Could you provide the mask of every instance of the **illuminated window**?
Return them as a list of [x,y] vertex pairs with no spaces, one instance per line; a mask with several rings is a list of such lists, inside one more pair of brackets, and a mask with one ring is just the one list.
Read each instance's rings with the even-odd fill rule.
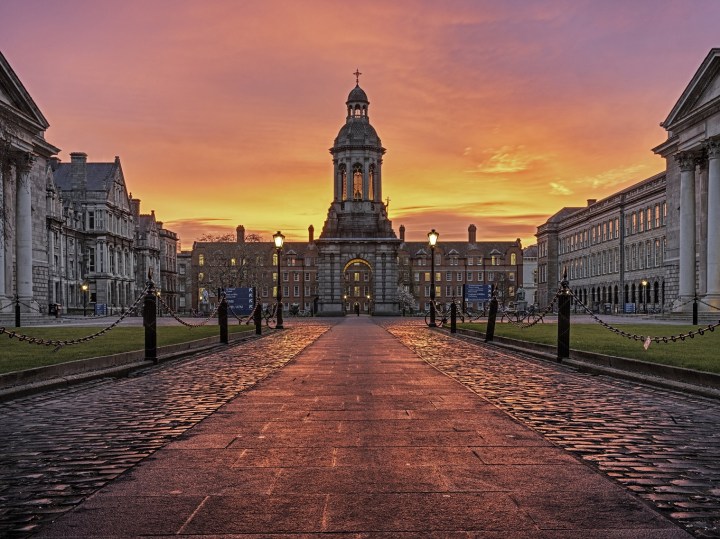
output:
[[356,164],[353,168],[353,200],[362,200],[362,187],[363,181],[362,168],[360,164]]
[[512,265],[516,265],[517,263],[517,257],[515,253],[512,253],[510,259],[510,264]]
[[374,200],[375,196],[374,195],[374,185],[375,169],[375,165],[371,164],[369,168],[368,187],[368,200]]
[[342,187],[342,200],[348,200],[347,185],[347,172],[346,167],[343,163],[340,167],[339,174]]
[[198,262],[199,266],[203,266],[205,261],[204,259],[204,255],[203,254],[199,254]]

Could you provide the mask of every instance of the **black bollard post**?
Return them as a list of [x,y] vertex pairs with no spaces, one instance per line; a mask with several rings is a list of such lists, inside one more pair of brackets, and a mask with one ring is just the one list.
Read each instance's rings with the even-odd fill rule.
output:
[[567,277],[567,273],[564,273],[558,298],[559,302],[558,313],[558,341],[557,358],[558,362],[565,358],[569,358],[570,352],[570,314],[572,298]]
[[148,288],[145,295],[143,309],[143,323],[145,331],[145,360],[151,360],[156,364],[158,363],[157,352],[157,298],[155,294],[154,284],[152,280],[152,270],[148,270]]
[[498,309],[498,300],[494,295],[491,299],[489,309],[488,320],[486,330],[485,342],[489,342],[493,341],[496,322],[496,318]]
[[262,335],[262,307],[259,303],[255,306],[254,313],[254,317],[255,331],[256,335]]
[[223,344],[228,344],[228,304],[225,296],[225,292],[223,290],[220,294],[220,302],[218,310],[218,320],[220,328],[220,342]]
[[15,309],[15,327],[21,327],[20,308],[19,296],[16,296]]
[[457,329],[456,325],[457,317],[457,306],[454,300],[451,304],[451,325],[450,329],[451,333],[456,333]]
[[694,325],[698,325],[698,299],[696,295],[694,298],[693,305],[692,324]]

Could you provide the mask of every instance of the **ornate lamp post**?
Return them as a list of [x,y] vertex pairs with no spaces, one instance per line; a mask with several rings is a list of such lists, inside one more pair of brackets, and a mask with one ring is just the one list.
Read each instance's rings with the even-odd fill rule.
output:
[[84,282],[81,286],[81,288],[83,296],[83,314],[84,318],[86,316],[87,300],[87,296],[89,288],[88,284]]
[[440,234],[433,229],[428,234],[428,239],[431,250],[431,280],[430,299],[431,303],[430,314],[430,320],[429,327],[436,327],[435,314],[435,248],[439,235]]
[[273,235],[274,244],[277,251],[277,288],[276,292],[277,308],[277,320],[276,329],[284,329],[283,325],[282,312],[283,311],[282,304],[281,279],[280,271],[281,269],[281,255],[285,237],[279,230],[277,233]]
[[644,313],[647,314],[647,289],[648,281],[644,278],[641,282],[642,288]]

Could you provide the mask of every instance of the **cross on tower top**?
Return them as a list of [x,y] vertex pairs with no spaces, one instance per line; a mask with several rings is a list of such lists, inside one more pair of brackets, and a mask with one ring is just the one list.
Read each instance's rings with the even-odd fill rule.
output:
[[356,68],[356,72],[352,73],[356,76],[356,85],[359,85],[359,76],[363,73],[359,72],[359,68]]

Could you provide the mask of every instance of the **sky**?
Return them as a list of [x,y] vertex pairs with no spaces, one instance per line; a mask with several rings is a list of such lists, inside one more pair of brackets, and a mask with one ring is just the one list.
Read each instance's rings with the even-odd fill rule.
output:
[[465,240],[470,223],[478,227],[478,240],[522,240],[524,247],[534,243],[536,227],[564,206],[583,206],[663,170],[665,162],[650,150],[668,137],[661,124],[712,47],[719,47],[720,0],[439,0],[342,2],[331,0],[121,0],[1,0],[0,5],[0,49],[48,121],[47,140],[61,149],[60,160],[69,163],[71,152],[86,152],[89,162],[109,162],[119,155],[129,192],[140,200],[143,214],[153,209],[166,228],[177,231],[186,250],[203,234],[233,233],[237,224],[268,239],[278,229],[290,240],[305,240],[309,224],[320,234],[332,197],[332,158],[328,151],[346,118],[345,101],[355,82],[355,69],[370,101],[369,117],[387,150],[383,165],[383,196],[389,197],[389,215],[396,231],[405,224],[407,240],[421,241],[432,227],[440,232],[440,240]]

